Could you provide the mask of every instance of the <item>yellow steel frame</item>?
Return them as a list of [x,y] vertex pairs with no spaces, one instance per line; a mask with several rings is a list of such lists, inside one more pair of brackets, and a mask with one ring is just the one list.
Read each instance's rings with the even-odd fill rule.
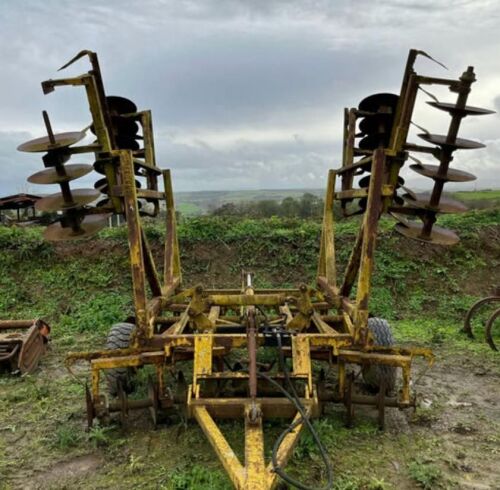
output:
[[[403,371],[403,385],[398,398],[389,403],[402,408],[411,406],[410,373],[412,358],[417,355],[433,358],[429,350],[375,347],[367,326],[377,227],[381,213],[394,194],[397,174],[394,170],[400,163],[405,125],[398,125],[392,148],[376,150],[364,160],[371,163],[371,177],[368,189],[352,190],[352,173],[345,171],[356,166],[353,162],[353,146],[356,114],[347,110],[342,169],[329,170],[315,289],[303,284],[296,289],[256,290],[250,280],[239,290],[206,290],[200,285],[183,289],[175,210],[170,170],[159,170],[155,162],[151,115],[148,110],[137,114],[141,117],[145,147],[142,159],[135,152],[115,149],[107,129],[103,103],[102,81],[92,72],[81,77],[44,82],[44,90],[48,92],[58,85],[85,85],[98,141],[96,145],[70,149],[75,153],[90,151],[104,161],[114,211],[126,214],[135,311],[136,328],[130,348],[121,350],[68,353],[68,366],[80,359],[89,361],[91,368],[91,387],[88,397],[89,423],[95,417],[104,417],[114,410],[125,412],[130,408],[186,406],[188,416],[199,423],[236,488],[250,490],[274,489],[278,480],[271,463],[266,464],[264,457],[263,419],[269,417],[287,417],[299,424],[285,437],[276,457],[282,468],[290,456],[303,428],[297,408],[284,396],[265,396],[270,387],[257,378],[256,351],[268,341],[262,327],[279,327],[289,335],[290,343],[282,350],[292,362],[290,377],[301,389],[301,402],[310,417],[319,417],[323,404],[328,402],[380,404],[380,397],[352,397],[346,372],[346,364],[375,364],[395,366]],[[157,373],[156,388],[151,400],[109,401],[100,391],[100,375],[103,370],[121,367],[139,367],[154,364]],[[343,280],[339,281],[336,270],[333,209],[335,200],[366,197],[368,202]],[[155,200],[155,212],[159,211],[159,203],[164,201],[166,212],[166,232],[163,277],[161,281],[140,217],[138,198]],[[192,381],[181,400],[169,396],[165,380],[165,369],[182,360],[191,360],[193,364]],[[244,463],[240,461],[218,427],[216,421],[227,417],[244,419],[245,441]],[[337,365],[338,383],[334,393],[320,393],[312,368],[313,359]],[[248,392],[237,396],[213,397],[207,387],[213,382],[241,381],[247,385]],[[248,371],[223,371],[220,361],[234,349],[246,349],[248,353]],[[137,190],[133,170],[137,165],[148,173],[148,190]],[[403,122],[413,107],[415,84],[399,110]],[[156,179],[161,174],[165,190],[159,192]],[[342,178],[342,189],[336,193],[335,184],[339,174]],[[275,372],[269,376],[282,381],[283,372]],[[357,279],[356,296],[351,299],[351,292]]]
[[[277,324],[285,318],[286,330],[291,333],[291,344],[286,354],[292,359],[291,378],[303,385],[302,403],[311,417],[319,416],[324,400],[319,398],[311,363],[314,358],[337,364],[338,384],[336,392],[327,401],[346,402],[346,364],[378,364],[399,367],[403,374],[403,385],[395,406],[406,407],[411,406],[410,373],[412,359],[416,354],[431,358],[430,351],[374,347],[367,329],[368,307],[376,230],[385,189],[381,177],[385,162],[385,152],[381,150],[374,153],[367,208],[353,254],[359,249],[359,256],[351,261],[343,283],[340,287],[336,284],[333,206],[336,171],[329,172],[316,289],[303,285],[296,289],[282,290],[260,290],[247,286],[239,290],[204,290],[201,285],[183,290],[170,171],[163,171],[167,235],[166,234],[163,284],[159,279],[141,223],[133,172],[134,160],[131,151],[112,151],[111,156],[120,160],[123,198],[128,227],[132,276],[137,329],[130,349],[119,351],[102,351],[68,354],[68,364],[80,359],[90,360],[93,384],[91,390],[96,416],[103,416],[109,412],[110,402],[100,393],[100,374],[102,370],[120,367],[139,367],[149,363],[156,366],[160,396],[168,407],[163,368],[185,359],[193,359],[193,376],[184,400],[169,400],[186,406],[188,415],[199,423],[236,488],[245,489],[271,489],[277,484],[277,476],[270,463],[264,463],[262,420],[267,417],[288,417],[296,421],[300,416],[295,407],[283,397],[247,396],[215,398],[203,392],[207,381],[250,380],[250,373],[214,370],[218,359],[236,349],[248,348],[248,315],[255,314],[257,307],[276,314],[269,316],[269,324]],[[243,419],[245,423],[245,461],[240,461],[218,427],[216,421],[226,417]],[[285,438],[277,456],[282,466],[286,464],[300,435],[303,423]],[[341,291],[349,291],[356,276],[358,280],[355,300],[343,295]],[[258,332],[255,337],[257,347],[265,344],[265,334]],[[228,327],[240,327],[239,333],[224,333]],[[239,310],[240,315],[229,314]]]

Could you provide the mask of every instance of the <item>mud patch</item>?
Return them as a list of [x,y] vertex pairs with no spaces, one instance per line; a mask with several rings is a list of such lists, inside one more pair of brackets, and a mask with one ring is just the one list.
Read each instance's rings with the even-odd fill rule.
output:
[[29,490],[35,490],[63,488],[69,488],[68,484],[75,480],[77,480],[96,470],[102,465],[103,461],[99,456],[92,454],[88,454],[73,458],[70,460],[57,463],[50,468],[35,476],[31,482],[23,484],[22,488]]

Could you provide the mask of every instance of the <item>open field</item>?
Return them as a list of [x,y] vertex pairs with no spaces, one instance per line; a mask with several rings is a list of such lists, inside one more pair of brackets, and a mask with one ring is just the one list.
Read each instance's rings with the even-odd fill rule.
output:
[[[0,376],[0,489],[61,489],[68,488],[223,489],[231,487],[212,449],[197,425],[177,417],[153,431],[147,411],[133,413],[127,428],[116,424],[85,432],[83,388],[86,372],[84,364],[75,369],[74,377],[63,368],[66,351],[101,347],[111,323],[125,319],[131,311],[130,282],[125,229],[109,229],[90,240],[54,245],[43,242],[39,229],[0,229],[0,318],[44,317],[53,325],[53,346],[35,375],[22,378],[6,375]],[[461,320],[469,305],[500,281],[500,211],[494,209],[444,217],[441,223],[458,231],[463,241],[454,248],[445,249],[407,240],[392,232],[392,222],[384,221],[377,251],[377,267],[372,305],[373,314],[390,319],[399,343],[430,346],[436,351],[436,363],[429,371],[421,361],[416,364],[415,387],[420,394],[415,413],[388,409],[388,429],[382,433],[377,430],[375,412],[358,409],[355,429],[343,428],[343,408],[329,409],[324,418],[315,422],[333,460],[337,489],[498,488],[500,439],[500,358],[480,338],[469,342],[459,331]],[[290,286],[314,278],[320,224],[313,221],[285,220],[232,220],[200,217],[184,221],[179,229],[185,280],[189,285],[202,282],[207,286],[237,286],[241,267],[254,269],[258,286]],[[309,436],[304,434],[290,465],[291,471],[311,484],[319,484],[321,461]],[[356,228],[355,221],[337,225],[338,260],[345,265]],[[242,450],[241,432],[238,423],[224,423],[224,432],[237,449]],[[156,254],[160,254],[164,230],[157,224],[146,229]],[[281,424],[268,424],[268,448],[282,429]]]
[[[177,208],[184,216],[194,216],[204,214],[227,203],[233,203],[252,202],[264,200],[268,200],[281,201],[289,196],[295,199],[299,198],[305,193],[309,193],[321,198],[324,196],[324,189],[305,189],[257,190],[229,191],[214,191],[180,192],[175,194]],[[465,203],[472,208],[496,207],[500,206],[500,190],[489,190],[466,191],[454,192],[449,194],[454,198]]]
[[310,193],[321,198],[324,193],[324,189],[287,189],[273,190],[267,189],[264,190],[215,191],[180,192],[175,194],[176,204],[177,209],[184,215],[189,216],[204,214],[225,204],[230,203],[252,202],[262,200],[268,200],[281,201],[288,197],[297,198],[301,197],[304,193]]

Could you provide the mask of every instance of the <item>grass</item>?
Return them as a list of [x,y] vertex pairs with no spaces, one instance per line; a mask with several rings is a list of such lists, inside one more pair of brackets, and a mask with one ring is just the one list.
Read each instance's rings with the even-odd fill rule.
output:
[[456,198],[465,201],[471,201],[489,199],[500,199],[500,190],[493,190],[489,190],[469,191],[464,191],[454,192],[453,195]]
[[188,202],[182,202],[178,204],[176,208],[179,213],[184,216],[195,216],[201,214],[202,214],[203,210],[201,207],[194,203]]
[[413,461],[408,466],[408,471],[411,478],[421,488],[428,490],[439,488],[443,478],[442,475],[442,471],[435,464],[418,461]]
[[[0,489],[5,481],[16,489],[16,473],[39,479],[62,462],[90,453],[104,462],[98,470],[69,484],[73,488],[118,488],[157,488],[173,489],[194,488],[231,489],[229,481],[199,428],[177,419],[153,432],[145,412],[138,415],[129,428],[98,426],[84,433],[83,387],[87,372],[77,367],[75,379],[63,368],[62,361],[67,350],[84,350],[101,346],[110,325],[132,313],[130,276],[125,228],[106,229],[96,237],[73,245],[44,243],[39,229],[0,228],[0,318],[45,317],[53,327],[53,347],[35,376],[20,377],[0,376]],[[441,224],[455,229],[464,240],[451,250],[408,241],[393,232],[390,220],[381,222],[382,234],[378,243],[371,309],[376,315],[391,319],[397,341],[428,346],[450,355],[494,366],[498,360],[480,338],[472,342],[458,332],[464,311],[495,282],[500,284],[498,230],[500,213],[497,209],[444,217]],[[233,286],[239,283],[240,268],[251,266],[255,272],[258,286],[290,286],[313,280],[316,269],[320,223],[312,221],[273,219],[265,220],[232,220],[216,218],[196,217],[182,220],[179,229],[184,277],[187,284]],[[329,409],[324,417],[314,423],[334,461],[336,489],[436,488],[449,478],[438,461],[448,444],[424,427],[441,417],[445,406],[437,401],[430,409],[418,408],[412,435],[379,432],[373,414],[360,410],[354,430],[344,428],[342,408]],[[317,483],[323,471],[319,455],[310,435],[304,432],[288,470],[299,479]],[[359,222],[351,221],[336,225],[337,256],[343,271]],[[156,256],[160,258],[164,233],[161,225],[149,224],[146,231]],[[240,455],[243,450],[240,425],[230,422],[223,424],[223,430]],[[266,425],[268,449],[283,427]],[[499,443],[492,434],[481,442],[485,454]]]
[[[282,201],[285,197],[299,198],[305,193],[311,193],[319,197],[324,197],[324,189],[284,189],[280,190],[256,190],[222,191],[180,192],[175,194],[175,198],[177,205],[177,209],[185,216],[191,216],[206,213],[215,208],[227,203],[233,203],[250,202],[266,200]],[[452,192],[451,195],[455,198],[462,201],[466,201],[474,206],[474,202],[491,201],[500,200],[500,190],[489,190],[485,190]]]

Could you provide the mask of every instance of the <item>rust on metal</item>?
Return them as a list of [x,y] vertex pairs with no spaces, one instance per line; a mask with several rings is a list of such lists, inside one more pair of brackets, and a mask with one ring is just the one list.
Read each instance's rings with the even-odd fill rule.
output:
[[462,330],[471,339],[476,338],[473,332],[472,323],[473,317],[479,313],[483,309],[490,308],[494,308],[490,314],[484,326],[485,339],[491,349],[497,351],[498,349],[493,337],[493,328],[495,323],[500,317],[500,308],[497,307],[500,305],[500,287],[494,287],[492,293],[492,294],[475,302],[468,310],[464,320],[464,324]]
[[[109,212],[126,216],[135,313],[135,326],[132,343],[128,349],[69,353],[66,360],[69,370],[74,362],[85,361],[90,363],[90,382],[85,391],[88,426],[117,414],[124,424],[131,410],[148,408],[156,425],[160,411],[179,410],[198,422],[236,488],[248,490],[266,490],[277,487],[280,478],[293,485],[293,481],[283,470],[304,428],[315,433],[309,419],[320,416],[325,403],[345,404],[348,424],[353,424],[355,405],[373,406],[382,428],[387,407],[409,408],[416,403],[411,388],[411,368],[414,357],[423,356],[431,365],[433,354],[425,349],[376,345],[368,327],[378,225],[383,213],[388,212],[399,220],[396,230],[408,237],[439,244],[451,244],[459,240],[454,233],[434,225],[440,212],[461,210],[441,197],[445,182],[471,180],[473,175],[449,168],[456,148],[476,148],[480,145],[457,137],[462,118],[492,112],[465,105],[476,74],[470,67],[457,79],[420,76],[413,68],[418,56],[429,56],[420,50],[410,50],[399,94],[383,93],[367,96],[356,108],[345,108],[341,168],[329,170],[315,288],[303,283],[292,288],[266,289],[254,287],[252,274],[244,273],[241,289],[205,289],[202,284],[188,287],[183,284],[171,172],[157,168],[151,111],[140,111],[131,99],[106,94],[97,55],[89,50],[78,53],[65,67],[84,56],[89,58],[91,70],[79,76],[42,82],[44,94],[63,86],[84,87],[93,123],[89,127],[98,140],[90,145],[75,145],[86,131],[54,134],[48,115],[44,114],[47,136],[21,145],[20,150],[46,152],[43,161],[47,169],[30,177],[40,184],[57,183],[62,191],[40,204],[48,209],[62,211],[62,218],[47,229],[45,237],[56,240],[84,237],[101,229]],[[448,113],[452,117],[445,136],[424,133],[421,138],[432,146],[418,145],[407,140],[419,90],[428,85],[443,85],[458,95],[455,103],[430,104],[434,108]],[[148,397],[131,400],[120,385],[117,398],[109,399],[101,392],[102,371],[119,368],[139,368],[150,365],[157,376],[148,382]],[[401,388],[397,395],[389,396],[383,382],[374,397],[358,393],[349,366],[388,366],[401,371]],[[336,266],[334,206],[338,204],[344,216],[363,216],[342,278]],[[411,152],[423,152],[437,159],[440,164],[412,166],[415,171],[434,180],[431,194],[423,196],[406,189],[399,174]],[[96,156],[94,168],[101,176],[95,187],[105,195],[99,207],[90,206],[93,192],[73,190],[69,184],[89,169],[66,163],[71,156],[89,152]],[[144,229],[142,216],[157,216],[164,205],[166,232],[162,279]],[[240,419],[245,436],[245,460],[240,461],[218,426],[218,420],[226,418]],[[266,418],[285,418],[291,423],[267,463],[263,429]],[[313,361],[337,366],[337,386],[329,391],[313,366]],[[189,384],[181,374],[168,379],[179,387],[174,394],[167,387],[166,378],[187,361],[193,369]],[[274,362],[259,364],[258,353],[264,348],[274,351]],[[25,369],[31,367],[36,356],[23,352]],[[237,351],[240,361],[230,366],[229,355]],[[326,475],[332,475],[329,459],[325,457]],[[153,212],[142,206],[143,199],[152,205]],[[28,339],[26,350],[37,343]],[[12,356],[22,354],[20,346]],[[162,179],[163,192],[157,180]]]
[[40,319],[33,320],[0,320],[0,367],[4,367],[13,372],[18,372],[21,374],[31,374],[37,367],[41,358],[46,351],[48,342],[50,339],[50,327],[47,323]]

